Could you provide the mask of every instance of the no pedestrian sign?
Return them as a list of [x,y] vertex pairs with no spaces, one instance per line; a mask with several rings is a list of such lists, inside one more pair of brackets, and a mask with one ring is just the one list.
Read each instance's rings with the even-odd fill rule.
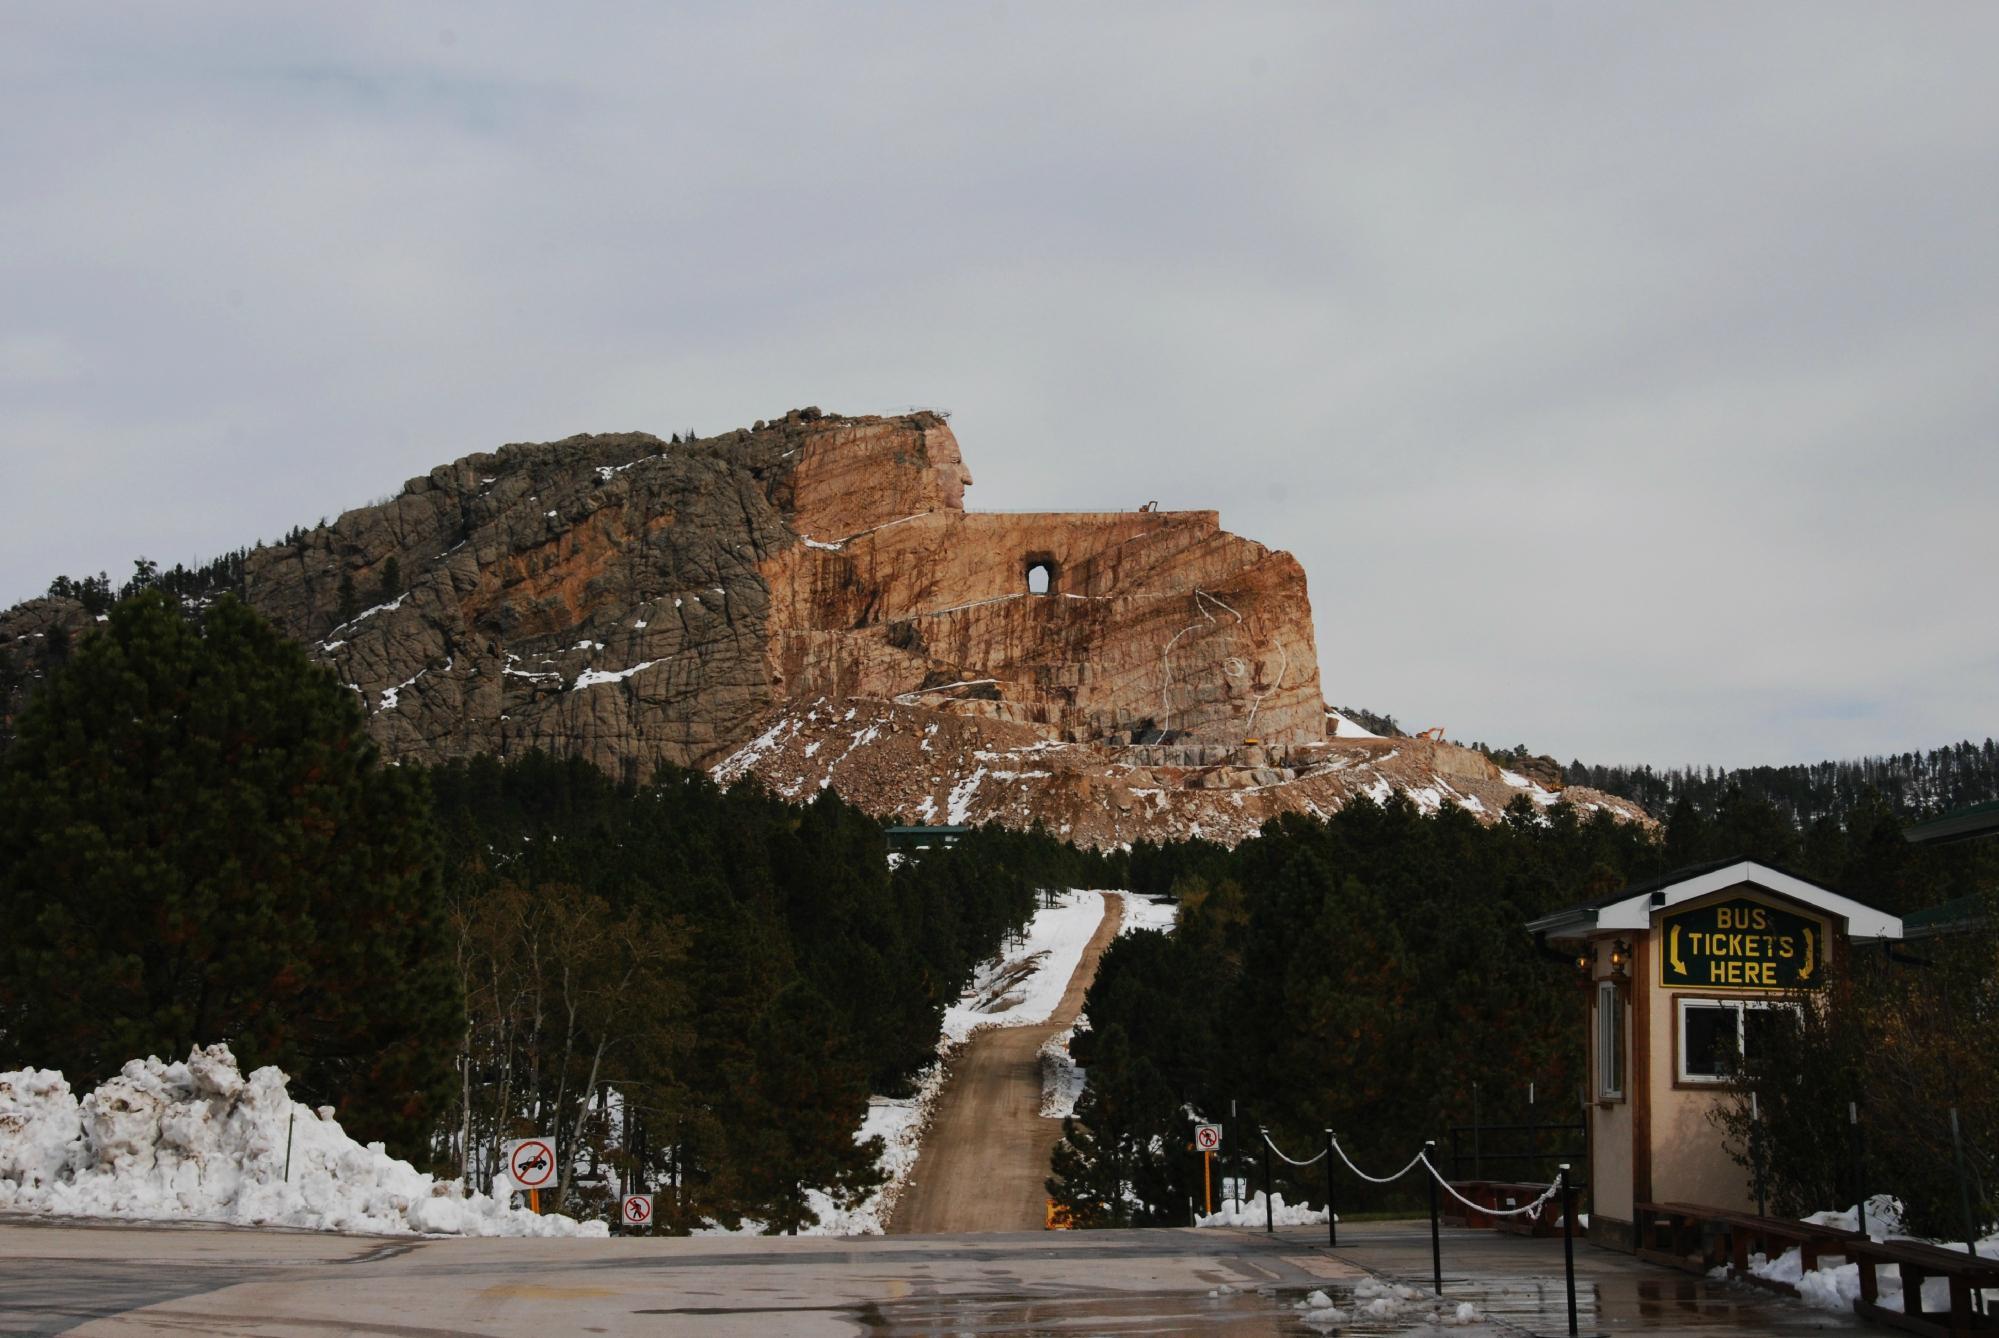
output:
[[1195,1132],[1195,1144],[1197,1149],[1204,1152],[1216,1151],[1222,1143],[1222,1127],[1214,1124],[1197,1125]]
[[624,1197],[622,1203],[622,1222],[628,1226],[644,1226],[649,1224],[652,1216],[652,1197],[647,1194],[632,1194]]
[[537,1190],[553,1186],[556,1182],[556,1161],[551,1141],[543,1138],[529,1138],[505,1144],[505,1172],[517,1188],[524,1190]]

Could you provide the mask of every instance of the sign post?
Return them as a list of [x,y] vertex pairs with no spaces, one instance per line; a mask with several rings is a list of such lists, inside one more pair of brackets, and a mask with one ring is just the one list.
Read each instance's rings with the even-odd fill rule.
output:
[[539,1213],[539,1192],[542,1188],[553,1187],[558,1181],[554,1148],[551,1140],[543,1138],[529,1138],[508,1142],[503,1149],[505,1174],[515,1187],[529,1194],[531,1211]]
[[1213,1215],[1212,1164],[1214,1153],[1222,1145],[1222,1127],[1215,1124],[1202,1124],[1195,1127],[1195,1146],[1202,1153],[1204,1160],[1204,1212],[1208,1215]]
[[621,1215],[622,1224],[630,1228],[641,1228],[650,1226],[653,1209],[651,1194],[628,1194],[622,1198]]

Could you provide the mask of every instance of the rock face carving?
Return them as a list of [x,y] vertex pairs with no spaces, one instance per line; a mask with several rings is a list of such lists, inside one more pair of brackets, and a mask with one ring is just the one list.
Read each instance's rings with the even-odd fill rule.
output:
[[[1549,789],[1501,774],[1483,755],[1417,740],[1329,740],[1304,573],[1292,557],[1223,531],[1214,511],[984,514],[963,509],[970,473],[942,416],[828,417],[808,408],[752,430],[681,444],[642,434],[583,436],[469,456],[409,482],[398,496],[248,557],[244,597],[330,667],[365,703],[370,731],[390,756],[423,761],[534,750],[581,755],[623,779],[644,779],[661,762],[710,768],[725,781],[753,773],[796,798],[830,784],[872,811],[925,821],[1036,820],[1092,843],[1188,833],[1235,839],[1281,811],[1334,809],[1352,793],[1406,790],[1427,807],[1453,801],[1491,818],[1519,792],[1556,802]],[[0,618],[0,644],[79,618],[45,599]]]
[[[308,644],[367,700],[373,732],[395,756],[424,759],[535,748],[582,755],[612,771],[643,776],[660,762],[710,766],[742,744],[772,707],[802,700],[865,698],[1028,725],[1051,739],[1083,743],[1145,736],[1214,745],[1309,742],[1325,732],[1304,576],[1293,559],[1221,531],[1214,512],[982,515],[962,509],[967,475],[952,431],[937,415],[850,419],[797,415],[757,431],[683,446],[640,435],[583,437],[469,457],[410,482],[394,501],[350,513],[293,545],[258,550],[246,567],[248,600]],[[370,603],[346,623],[338,618],[343,579]],[[1028,593],[1028,568],[1040,562],[1053,574],[1047,594]],[[393,557],[401,589],[383,586]]]

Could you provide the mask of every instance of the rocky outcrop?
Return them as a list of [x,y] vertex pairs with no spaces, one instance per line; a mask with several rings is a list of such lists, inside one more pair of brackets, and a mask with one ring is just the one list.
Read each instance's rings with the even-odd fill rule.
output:
[[[361,698],[371,733],[392,757],[425,761],[536,749],[583,756],[616,775],[639,780],[663,762],[710,768],[725,780],[756,773],[789,794],[831,784],[870,810],[922,820],[1036,820],[1096,843],[1195,831],[1234,838],[1281,811],[1323,811],[1382,786],[1493,816],[1514,793],[1549,794],[1533,782],[1513,786],[1483,755],[1421,740],[1329,739],[1304,573],[1292,557],[1224,531],[1214,511],[1000,514],[964,510],[969,471],[942,416],[828,417],[811,408],[717,438],[684,442],[637,433],[587,436],[469,456],[408,482],[396,497],[249,555],[243,595],[332,669]],[[39,600],[0,620],[0,643],[76,626],[80,612]]]
[[245,567],[248,602],[310,646],[366,703],[370,730],[393,756],[423,760],[534,749],[584,756],[609,770],[636,779],[663,761],[693,765],[738,743],[775,701],[765,662],[770,597],[759,565],[796,540],[781,511],[787,432],[684,445],[641,434],[586,437],[471,456],[411,481],[388,503],[348,513],[292,544],[258,550]]
[[1584,816],[1601,809],[1625,820],[1651,821],[1635,804],[1576,786],[1558,792],[1492,765],[1475,751],[1420,739],[1335,739],[1287,747],[1115,747],[1055,740],[1028,725],[938,712],[882,700],[823,700],[786,707],[764,730],[714,769],[725,783],[753,773],[786,797],[804,800],[829,787],[910,823],[1042,822],[1052,831],[1096,846],[1197,836],[1232,844],[1284,813],[1328,815],[1359,795],[1383,804],[1400,795],[1428,814],[1451,806],[1489,823],[1523,800],[1537,816],[1565,804]]

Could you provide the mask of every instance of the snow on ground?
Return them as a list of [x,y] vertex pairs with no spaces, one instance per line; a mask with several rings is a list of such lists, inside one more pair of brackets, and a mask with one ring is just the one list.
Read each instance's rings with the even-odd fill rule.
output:
[[[1801,1299],[1814,1307],[1839,1312],[1849,1312],[1860,1293],[1858,1264],[1821,1265],[1808,1274],[1802,1269],[1800,1249],[1792,1247],[1773,1260],[1752,1254],[1750,1272],[1756,1277],[1795,1286]],[[1872,1240],[1906,1239],[1901,1227],[1900,1204],[1886,1195],[1869,1198],[1866,1215],[1868,1234]],[[1884,1309],[1899,1311],[1904,1308],[1903,1285],[1898,1266],[1882,1266],[1876,1269],[1880,1290],[1878,1302]],[[1930,1313],[1949,1310],[1949,1279],[1933,1278],[1924,1282],[1922,1308]],[[1858,1229],[1857,1210],[1851,1207],[1844,1211],[1825,1211],[1803,1218],[1807,1222],[1847,1230]],[[1978,1254],[1999,1259],[1999,1234],[1977,1241]],[[1950,1249],[1961,1249],[1964,1241],[1928,1242]]]
[[[1260,1229],[1266,1224],[1264,1191],[1258,1191],[1247,1198],[1226,1200],[1217,1212],[1205,1216],[1197,1215],[1195,1225],[1199,1227],[1254,1227]],[[1278,1226],[1299,1226],[1322,1225],[1326,1223],[1326,1211],[1305,1205],[1288,1204],[1281,1193],[1270,1196],[1270,1208],[1274,1224]]]
[[[1104,896],[1127,895],[1127,907],[1148,900],[1119,893],[1070,890],[1057,894],[1054,906],[1036,912],[1019,946],[980,965],[960,999],[946,1010],[938,1048],[939,1060],[920,1075],[915,1094],[906,1098],[872,1097],[867,1115],[855,1135],[857,1144],[879,1134],[886,1148],[878,1164],[888,1173],[888,1181],[853,1209],[839,1209],[827,1193],[808,1188],[807,1199],[820,1221],[799,1231],[806,1235],[882,1235],[919,1152],[921,1139],[946,1078],[945,1059],[975,1033],[986,1028],[1034,1025],[1046,1021],[1055,1010],[1104,912]],[[711,1226],[695,1234],[761,1234],[763,1224],[747,1220],[733,1232]],[[1158,921],[1163,913],[1156,907],[1141,912],[1142,919]],[[1171,923],[1170,903],[1164,917]]]
[[[807,1203],[818,1218],[817,1224],[800,1228],[801,1235],[847,1236],[885,1234],[887,1222],[916,1161],[921,1138],[946,1076],[942,1060],[927,1067],[918,1077],[914,1094],[905,1098],[871,1097],[868,1112],[854,1136],[857,1144],[879,1135],[885,1148],[877,1163],[889,1175],[886,1182],[853,1208],[840,1208],[826,1191],[815,1188],[806,1190]],[[696,1235],[761,1234],[764,1224],[747,1221],[735,1233],[713,1226],[695,1231]]]
[[660,661],[650,660],[623,670],[607,671],[587,668],[577,679],[571,690],[578,691],[597,685],[622,681],[652,667]]
[[1110,894],[1123,899],[1123,918],[1120,929],[1120,935],[1142,930],[1171,930],[1177,922],[1177,902],[1130,892],[1122,891]]
[[1102,892],[1071,890],[1058,893],[1053,908],[1038,911],[1027,928],[1024,944],[1009,955],[980,965],[965,996],[945,1010],[942,1035],[951,1043],[961,1043],[978,1031],[993,1026],[1021,1026],[1042,1023],[1052,1015],[1105,912]]
[[1327,720],[1333,725],[1332,737],[1346,739],[1373,739],[1383,737],[1374,733],[1337,711],[1328,709],[1326,713]]
[[1404,792],[1416,805],[1419,811],[1427,816],[1441,811],[1444,801],[1442,791],[1435,785],[1420,787],[1407,787]]
[[1060,1119],[1072,1116],[1086,1084],[1086,1072],[1070,1055],[1069,1046],[1078,1028],[1086,1026],[1086,1018],[1079,1017],[1078,1026],[1069,1028],[1049,1038],[1040,1049],[1043,1080],[1043,1096],[1040,1113],[1045,1118]]
[[[710,770],[710,775],[718,784],[729,785],[752,769],[766,754],[781,746],[786,737],[798,733],[799,721],[787,717],[781,717],[764,731]],[[682,602],[676,597],[675,603],[678,607]]]
[[[1088,1028],[1087,1016],[1079,1016],[1076,1025],[1050,1038],[1040,1049],[1043,1077],[1043,1099],[1040,1113],[1047,1118],[1064,1118],[1072,1115],[1086,1084],[1085,1070],[1074,1062],[1068,1048],[1077,1030]],[[1124,891],[1103,894],[1120,898],[1124,907],[1119,936],[1142,930],[1171,931],[1177,920],[1177,902]]]
[[1364,1322],[1388,1319],[1406,1319],[1428,1325],[1446,1327],[1464,1327],[1479,1324],[1484,1318],[1473,1303],[1467,1301],[1452,1303],[1411,1286],[1369,1277],[1356,1284],[1350,1296],[1351,1310],[1342,1310],[1324,1290],[1314,1290],[1294,1305],[1304,1323],[1321,1331],[1335,1331],[1355,1321]]
[[963,825],[969,820],[971,802],[988,773],[984,766],[980,766],[969,776],[959,781],[950,791],[946,819],[950,825]]
[[367,1233],[499,1236],[604,1236],[606,1224],[531,1213],[454,1181],[441,1181],[387,1155],[379,1142],[363,1146],[348,1137],[326,1107],[316,1111],[288,1098],[285,1074],[271,1066],[244,1077],[226,1045],[194,1049],[185,1063],[136,1059],[79,1101],[59,1071],[30,1069],[0,1073],[0,1209],[74,1217],[201,1221]]
[[1558,801],[1558,796],[1521,774],[1501,768],[1500,777],[1508,786],[1527,791],[1531,801],[1542,807],[1548,807]]

